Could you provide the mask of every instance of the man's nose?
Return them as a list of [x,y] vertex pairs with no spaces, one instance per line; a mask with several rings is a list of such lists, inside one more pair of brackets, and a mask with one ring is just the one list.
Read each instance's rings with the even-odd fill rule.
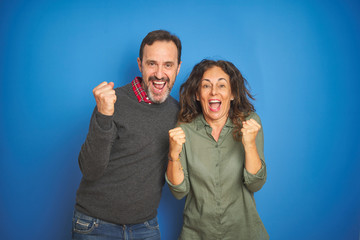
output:
[[155,77],[158,79],[162,79],[164,75],[163,71],[163,67],[161,65],[159,66],[158,66],[155,72]]

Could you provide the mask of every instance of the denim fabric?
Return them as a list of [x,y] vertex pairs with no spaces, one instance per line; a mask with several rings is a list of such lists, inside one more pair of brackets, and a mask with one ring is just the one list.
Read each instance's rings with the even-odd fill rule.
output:
[[143,223],[138,224],[134,224],[120,225],[114,224],[95,218],[86,215],[79,212],[75,210],[74,213],[72,225],[72,240],[114,240],[112,239],[120,240],[160,240],[160,233],[159,226],[157,221],[157,217]]

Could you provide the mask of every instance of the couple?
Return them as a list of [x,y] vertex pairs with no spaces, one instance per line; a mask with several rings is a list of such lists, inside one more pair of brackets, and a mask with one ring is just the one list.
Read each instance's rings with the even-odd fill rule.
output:
[[181,43],[178,37],[162,30],[158,30],[149,33],[142,41],[137,61],[142,77],[137,77],[130,83],[122,87],[114,89],[114,83],[103,82],[94,88],[93,92],[96,102],[96,106],[92,115],[88,134],[79,154],[79,165],[83,175],[76,197],[76,204],[73,218],[72,239],[160,239],[160,231],[156,216],[163,185],[166,180],[174,196],[179,199],[187,196],[185,205],[183,228],[179,239],[268,239],[267,233],[256,210],[254,193],[260,189],[266,180],[266,169],[263,153],[263,135],[260,120],[249,100],[252,96],[246,88],[246,81],[236,67],[230,62],[222,61],[203,60],[195,66],[186,82],[180,88],[180,109],[178,102],[169,95],[181,65]]

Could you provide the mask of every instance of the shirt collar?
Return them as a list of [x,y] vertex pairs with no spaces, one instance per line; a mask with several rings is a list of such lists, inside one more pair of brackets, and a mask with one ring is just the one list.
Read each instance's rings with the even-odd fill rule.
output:
[[141,85],[142,79],[141,77],[135,77],[133,81],[131,82],[134,93],[135,94],[137,98],[139,103],[143,101],[150,104],[152,103],[150,99],[148,97],[146,93],[142,87]]
[[[195,121],[195,125],[196,125],[198,131],[200,128],[204,128],[205,126],[210,127],[210,126],[206,121],[202,113],[200,114],[196,117],[194,121]],[[227,120],[224,126],[225,127],[229,127],[233,128],[234,126],[230,118],[227,118]]]

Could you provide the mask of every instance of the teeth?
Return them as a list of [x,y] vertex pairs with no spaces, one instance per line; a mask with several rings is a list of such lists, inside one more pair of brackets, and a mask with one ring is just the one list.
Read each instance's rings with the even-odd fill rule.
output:
[[162,81],[152,81],[156,84],[164,84],[166,82]]
[[156,89],[161,90],[163,89],[166,83],[165,81],[153,81],[153,85]]
[[210,100],[209,103],[220,103],[222,101],[216,100]]

